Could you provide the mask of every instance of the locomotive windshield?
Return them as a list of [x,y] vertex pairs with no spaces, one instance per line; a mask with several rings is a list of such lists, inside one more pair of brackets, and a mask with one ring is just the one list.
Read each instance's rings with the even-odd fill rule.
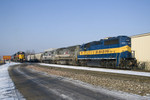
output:
[[86,43],[88,44],[85,44],[85,48],[89,48],[90,47],[90,43]]
[[119,39],[114,39],[112,40],[106,40],[104,41],[104,45],[108,45],[119,44]]

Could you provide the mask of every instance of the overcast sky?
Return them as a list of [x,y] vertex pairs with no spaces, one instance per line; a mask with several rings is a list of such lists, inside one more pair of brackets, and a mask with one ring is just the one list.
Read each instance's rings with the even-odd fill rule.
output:
[[125,35],[130,36],[150,32],[150,0],[0,0],[0,55],[12,55],[18,51],[35,50],[35,52],[41,52],[49,48],[57,48],[81,44],[92,41],[99,40],[103,38],[121,35]]

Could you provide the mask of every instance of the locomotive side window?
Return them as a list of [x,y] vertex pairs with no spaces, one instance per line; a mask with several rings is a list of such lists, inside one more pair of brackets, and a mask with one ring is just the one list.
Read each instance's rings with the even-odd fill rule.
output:
[[88,43],[84,45],[84,50],[85,50],[90,47],[90,43]]
[[100,42],[98,41],[96,41],[92,44],[95,45],[100,45]]
[[87,48],[91,47],[90,46],[90,43],[89,43],[84,46]]
[[119,39],[115,39],[113,40],[106,40],[104,41],[104,45],[108,45],[119,44]]

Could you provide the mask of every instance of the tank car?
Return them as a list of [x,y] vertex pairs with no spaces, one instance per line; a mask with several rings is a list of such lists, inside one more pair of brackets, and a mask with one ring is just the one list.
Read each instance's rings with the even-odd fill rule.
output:
[[31,59],[31,56],[30,58],[31,55],[27,55],[26,59],[29,63]]
[[27,55],[27,61],[30,62],[41,62],[41,59],[42,53],[35,53],[37,54],[33,54]]
[[35,62],[41,62],[41,59],[42,53],[36,53],[35,56]]
[[119,36],[117,37],[111,37],[99,40],[100,41],[95,41],[84,44],[80,46],[80,49],[78,57],[78,63],[81,65],[87,65],[88,62],[95,62],[93,61],[99,62],[99,65],[103,67],[124,68],[130,68],[136,66],[136,62],[135,58],[132,57],[131,48],[131,38],[126,36]]
[[35,54],[29,54],[31,55],[27,55],[27,61],[30,62],[35,62]]

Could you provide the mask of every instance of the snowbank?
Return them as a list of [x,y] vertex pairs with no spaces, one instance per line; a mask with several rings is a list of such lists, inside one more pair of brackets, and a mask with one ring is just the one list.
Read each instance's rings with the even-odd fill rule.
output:
[[0,100],[26,100],[24,99],[23,99],[22,95],[17,91],[19,90],[16,90],[13,82],[10,77],[8,72],[8,68],[12,65],[20,64],[18,63],[7,63],[3,65],[0,65]]
[[99,68],[84,67],[76,66],[61,65],[52,64],[38,63],[40,65],[49,66],[54,67],[67,68],[76,69],[85,70],[94,71],[107,72],[113,73],[124,74],[132,75],[143,76],[150,77],[150,72],[140,72],[134,71],[120,70],[116,69],[118,70],[113,69]]

